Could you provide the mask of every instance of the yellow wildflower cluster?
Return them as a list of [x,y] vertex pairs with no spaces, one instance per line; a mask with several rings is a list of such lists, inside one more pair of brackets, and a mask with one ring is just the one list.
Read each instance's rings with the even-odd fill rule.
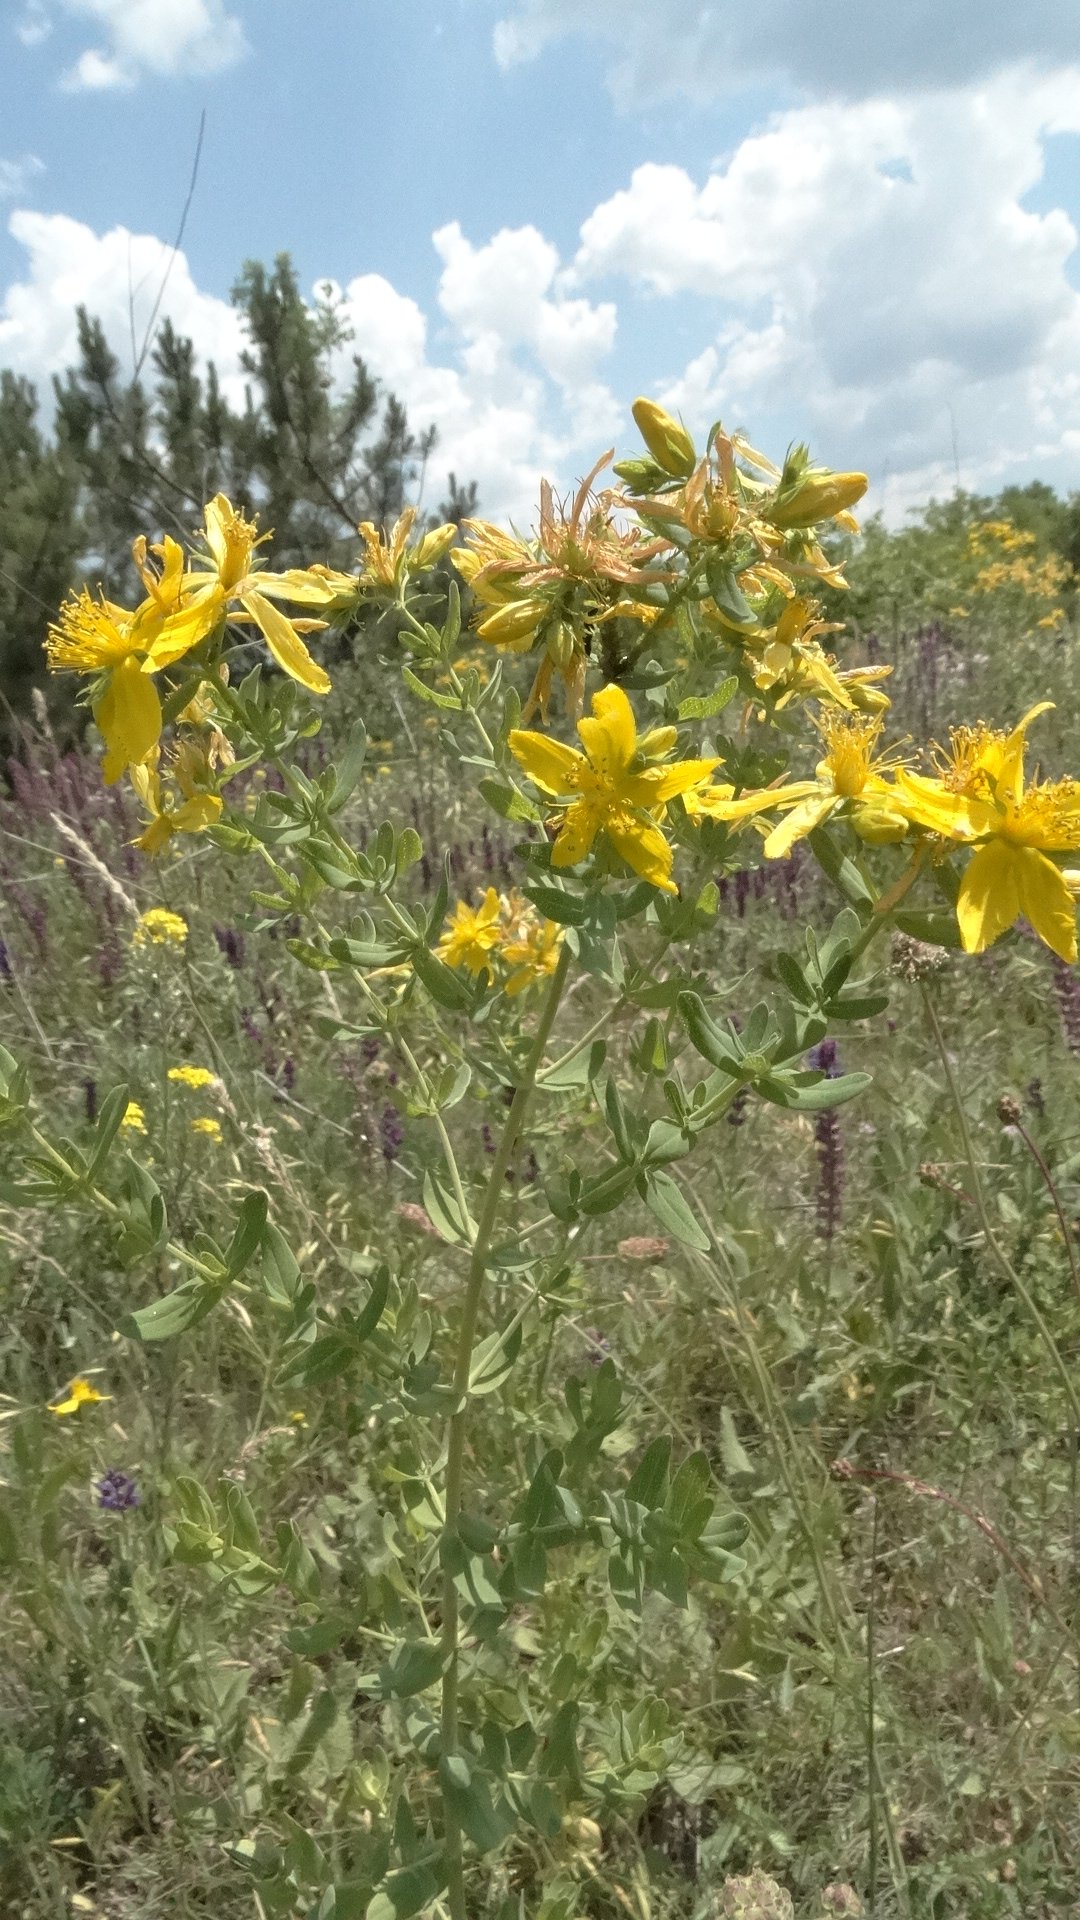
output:
[[[539,525],[531,542],[481,520],[466,521],[466,542],[450,555],[477,602],[476,632],[505,651],[540,653],[525,718],[537,708],[545,715],[554,680],[562,680],[572,717],[582,710],[588,661],[598,653],[610,674],[680,610],[727,646],[743,648],[751,681],[778,704],[798,693],[814,693],[841,706],[879,707],[883,700],[870,683],[882,676],[883,669],[840,674],[819,642],[831,630],[801,590],[806,581],[844,587],[842,569],[821,547],[816,530],[825,522],[846,531],[858,530],[849,510],[866,489],[866,476],[812,466],[805,448],[795,448],[781,471],[737,437],[715,430],[701,459],[686,429],[652,401],[638,400],[633,410],[650,457],[616,463],[615,472],[629,490],[590,491],[612,454],[604,454],[568,506],[556,500],[547,481],[541,484]],[[625,624],[621,643],[608,631],[616,620]]]
[[190,1064],[182,1064],[168,1069],[168,1079],[193,1090],[198,1090],[214,1085],[215,1075],[207,1068]]
[[[1050,553],[1039,557],[1037,535],[1020,529],[1008,520],[978,522],[967,531],[966,560],[975,570],[968,589],[971,595],[983,599],[1002,594],[1008,594],[1010,607],[1018,604],[1028,629],[1055,631],[1065,625],[1066,613],[1061,598],[1075,582],[1072,570],[1058,554]],[[967,617],[971,608],[962,605],[952,610]]]
[[490,886],[477,909],[462,901],[453,909],[435,952],[448,966],[463,968],[475,977],[483,976],[492,981],[501,973],[503,991],[513,997],[545,979],[555,970],[564,929],[539,914],[529,901],[516,891],[502,897]]
[[916,841],[937,855],[953,847],[972,849],[960,883],[956,914],[965,951],[981,952],[1022,917],[1051,949],[1068,962],[1077,959],[1076,906],[1080,874],[1057,863],[1080,852],[1080,780],[1025,781],[1024,760],[1028,726],[1050,703],[1033,707],[1010,733],[981,726],[954,730],[948,750],[937,752],[935,772],[928,775],[877,751],[882,721],[824,711],[817,721],[827,748],[813,778],[734,796],[707,789],[695,796],[695,812],[727,823],[778,812],[783,818],[768,829],[763,852],[770,858],[783,858],[796,842],[841,810],[859,835],[871,842]]
[[[257,550],[268,538],[220,492],[205,505],[203,527],[190,552],[169,536],[152,547],[142,535],[133,543],[133,560],[146,595],[133,611],[83,590],[68,597],[45,642],[49,669],[88,675],[90,703],[105,745],[103,776],[112,785],[128,771],[149,821],[137,844],[149,854],[159,853],[177,833],[197,833],[216,823],[223,809],[219,789],[232,755],[214,721],[215,703],[228,681],[222,653],[228,625],[255,626],[277,666],[316,696],[330,692],[331,681],[301,636],[351,618],[365,588],[398,586],[408,573],[432,566],[457,535],[453,526],[437,528],[409,547],[416,510],[404,513],[386,542],[369,522],[359,527],[366,557],[357,576],[318,566],[275,574],[264,569]],[[176,718],[177,738],[165,756],[161,746],[166,711],[155,680],[182,666],[188,696]],[[278,601],[312,610],[301,617],[284,614]]]
[[128,1101],[120,1121],[121,1130],[135,1133],[146,1134],[145,1111],[138,1101]]
[[182,948],[188,936],[188,925],[181,915],[164,908],[151,908],[141,914],[136,922],[131,941],[137,947],[170,945]]

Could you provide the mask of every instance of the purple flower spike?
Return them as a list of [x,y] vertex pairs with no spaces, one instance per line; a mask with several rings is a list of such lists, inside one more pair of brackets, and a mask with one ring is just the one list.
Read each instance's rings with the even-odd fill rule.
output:
[[136,1481],[122,1470],[113,1467],[96,1483],[97,1503],[100,1509],[115,1512],[121,1512],[137,1508],[140,1503],[140,1495]]

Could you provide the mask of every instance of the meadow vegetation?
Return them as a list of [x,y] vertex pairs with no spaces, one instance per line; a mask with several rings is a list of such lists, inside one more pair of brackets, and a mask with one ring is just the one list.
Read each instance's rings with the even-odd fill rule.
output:
[[797,448],[779,470],[718,428],[701,450],[656,407],[637,405],[645,448],[563,504],[542,490],[536,542],[487,525],[367,524],[358,560],[284,567],[219,494],[194,541],[136,548],[137,612],[82,595],[56,614],[51,664],[83,672],[101,736],[74,746],[41,706],[8,762],[0,803],[0,1527],[0,1911],[31,1920],[449,1915],[484,1920],[827,1920],[1020,1920],[1078,1911],[1080,1752],[1080,1011],[1070,850],[1080,846],[1077,613],[1067,539],[1036,490],[1007,503],[960,499],[897,535],[851,522],[862,476],[828,474]]

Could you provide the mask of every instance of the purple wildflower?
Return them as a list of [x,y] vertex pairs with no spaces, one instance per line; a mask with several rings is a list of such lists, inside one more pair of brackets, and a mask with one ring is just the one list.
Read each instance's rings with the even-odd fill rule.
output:
[[245,942],[243,934],[236,929],[214,925],[214,937],[221,952],[230,966],[237,970],[243,968],[245,953]]
[[10,981],[14,978],[7,947],[4,941],[0,938],[0,979]]
[[594,1367],[600,1367],[611,1352],[610,1339],[600,1328],[590,1327],[582,1330],[589,1345],[586,1357],[588,1364]]
[[1069,1051],[1080,1057],[1080,982],[1074,969],[1058,956],[1053,955],[1054,985],[1065,1043]]
[[98,1108],[97,1085],[95,1078],[89,1077],[83,1082],[86,1119],[92,1125],[96,1120]]
[[136,1481],[122,1469],[112,1468],[96,1483],[97,1503],[100,1509],[119,1513],[136,1508],[140,1505],[140,1494]]
[[380,1118],[380,1142],[383,1156],[388,1164],[395,1161],[404,1141],[405,1131],[402,1116],[395,1106],[388,1104],[383,1108]]
[[750,1097],[750,1088],[744,1084],[737,1091],[726,1116],[727,1122],[731,1127],[740,1128],[745,1124],[746,1110]]
[[[815,1117],[814,1132],[818,1173],[815,1207],[819,1234],[831,1244],[840,1223],[844,1174],[844,1153],[842,1132],[836,1108],[821,1110]],[[827,1038],[811,1049],[807,1057],[809,1065],[824,1073],[827,1078],[837,1078],[840,1073],[838,1050],[835,1040]]]

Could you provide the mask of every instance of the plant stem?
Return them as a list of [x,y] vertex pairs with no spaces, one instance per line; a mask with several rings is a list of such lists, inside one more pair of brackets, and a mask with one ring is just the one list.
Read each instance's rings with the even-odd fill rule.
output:
[[[508,1171],[535,1087],[537,1075],[564,988],[571,956],[564,942],[528,1054],[492,1162],[470,1260],[453,1375],[454,1405],[448,1432],[443,1541],[447,1541],[455,1534],[462,1507],[469,1386],[473,1352],[489,1250]],[[459,1671],[459,1608],[454,1572],[444,1565],[442,1592],[442,1759],[447,1760],[459,1753],[458,1687]],[[443,1799],[449,1908],[453,1920],[469,1920],[465,1897],[461,1825]]]

